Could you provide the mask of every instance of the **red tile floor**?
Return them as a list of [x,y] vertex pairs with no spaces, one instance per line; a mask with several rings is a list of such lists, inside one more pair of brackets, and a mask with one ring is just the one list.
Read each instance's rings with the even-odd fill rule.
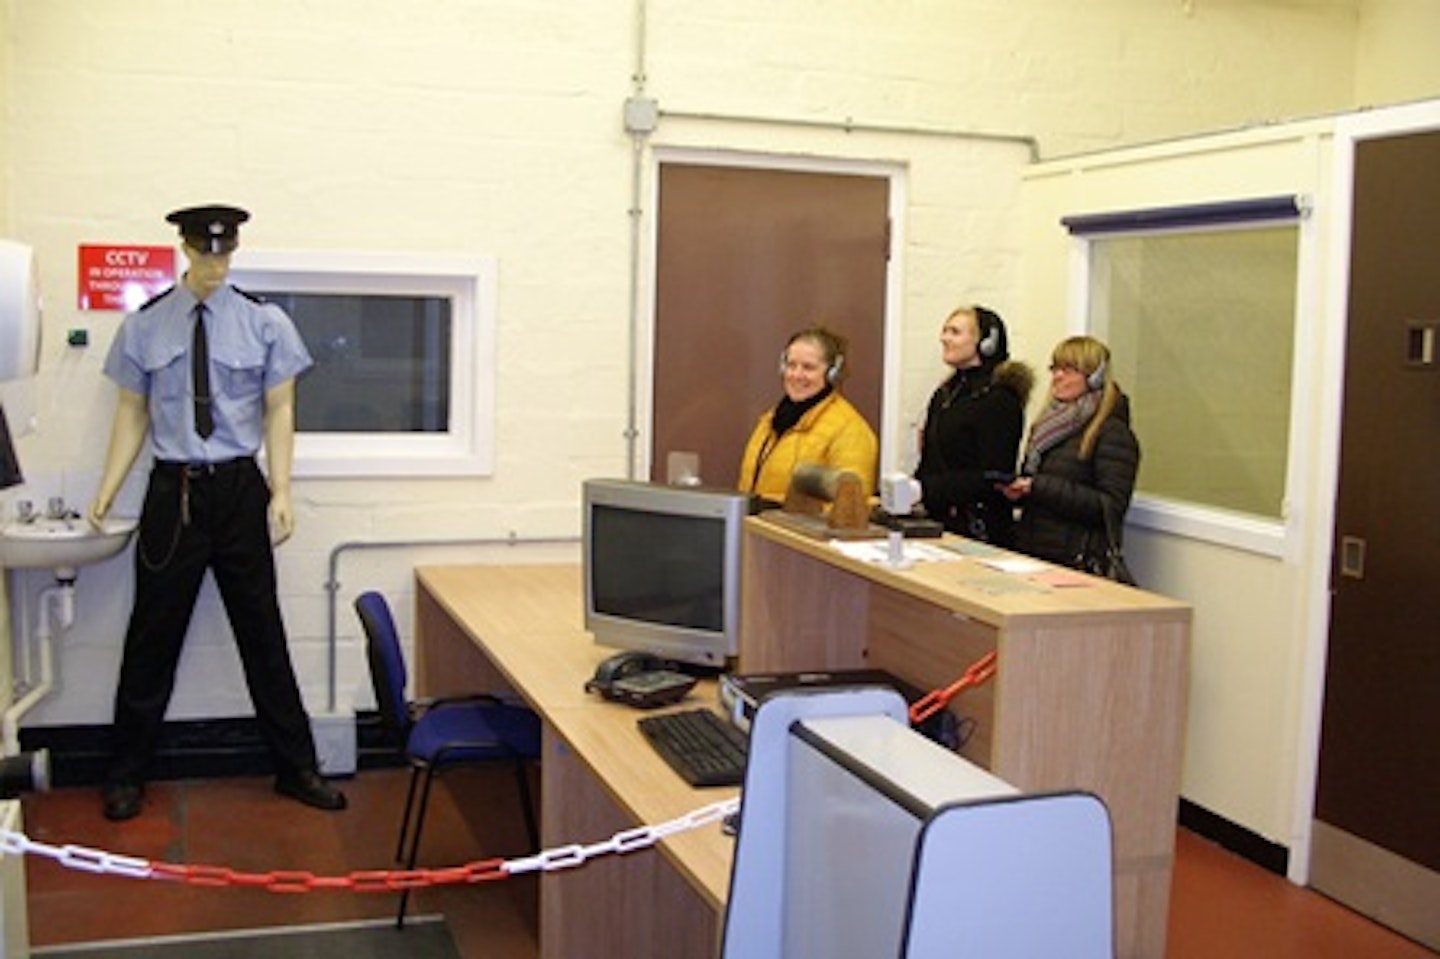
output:
[[[113,824],[103,820],[96,789],[65,789],[24,798],[25,834],[40,842],[78,845],[165,862],[222,866],[245,872],[304,870],[323,876],[390,867],[408,773],[403,770],[368,770],[343,783],[351,808],[339,815],[314,811],[273,795],[268,777],[151,784],[145,813],[129,823]],[[1182,829],[1178,834],[1167,959],[1302,959],[1419,959],[1436,955],[1318,894],[1296,886]],[[92,875],[34,858],[27,862],[30,935],[34,946],[233,929],[360,920],[394,915],[395,894],[321,891],[285,895],[250,888],[210,888]],[[448,772],[433,798],[421,865],[457,865],[486,857],[527,854],[509,770],[478,769]],[[419,890],[412,896],[411,915],[444,915],[463,957],[533,959],[538,953],[536,938],[538,880],[530,876],[476,886]],[[457,801],[494,810],[481,827],[470,827],[458,812]]]

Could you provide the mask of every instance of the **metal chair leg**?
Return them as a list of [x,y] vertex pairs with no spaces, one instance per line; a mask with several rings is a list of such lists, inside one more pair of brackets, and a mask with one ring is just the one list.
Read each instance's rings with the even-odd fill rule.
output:
[[396,863],[403,863],[405,859],[405,846],[410,827],[410,820],[415,796],[416,788],[421,771],[421,767],[417,765],[412,765],[411,774],[398,842],[396,848],[395,859]]
[[[418,858],[423,826],[436,767],[426,766],[424,772],[424,781],[421,789],[419,805],[415,816],[409,851],[405,864],[407,871],[413,871]],[[406,888],[402,893],[397,917],[396,928],[403,928],[410,890]],[[416,774],[421,771],[417,767]]]

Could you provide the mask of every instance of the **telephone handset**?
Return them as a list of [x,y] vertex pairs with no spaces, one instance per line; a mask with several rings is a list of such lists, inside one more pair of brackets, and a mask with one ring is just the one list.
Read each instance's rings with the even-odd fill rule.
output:
[[598,693],[606,699],[623,702],[642,708],[652,708],[682,700],[696,684],[696,678],[674,670],[668,662],[652,654],[638,651],[626,651],[610,656],[599,664],[592,678],[585,683],[585,691]]

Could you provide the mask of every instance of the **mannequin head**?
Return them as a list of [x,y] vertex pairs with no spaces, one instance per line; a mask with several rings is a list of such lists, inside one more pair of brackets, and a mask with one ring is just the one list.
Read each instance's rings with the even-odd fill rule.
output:
[[196,249],[187,241],[182,246],[182,251],[189,263],[183,279],[184,284],[198,300],[204,300],[224,284],[228,276],[231,257],[229,252],[217,254],[204,253]]
[[222,205],[208,205],[178,209],[165,216],[167,221],[177,226],[182,240],[182,250],[189,264],[184,280],[186,287],[199,299],[203,300],[222,285],[228,276],[230,256],[238,245],[238,227],[249,219],[248,212],[237,207]]

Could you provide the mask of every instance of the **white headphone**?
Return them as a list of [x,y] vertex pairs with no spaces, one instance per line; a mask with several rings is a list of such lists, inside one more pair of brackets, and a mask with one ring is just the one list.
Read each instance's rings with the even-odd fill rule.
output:
[[985,307],[975,306],[972,310],[977,326],[977,332],[984,333],[977,343],[977,350],[981,356],[988,359],[996,355],[1000,349],[1001,329],[1002,322],[997,314]]
[[1092,391],[1097,391],[1103,388],[1105,381],[1106,373],[1108,362],[1103,358],[1096,369],[1087,376],[1086,381],[1087,388]]

